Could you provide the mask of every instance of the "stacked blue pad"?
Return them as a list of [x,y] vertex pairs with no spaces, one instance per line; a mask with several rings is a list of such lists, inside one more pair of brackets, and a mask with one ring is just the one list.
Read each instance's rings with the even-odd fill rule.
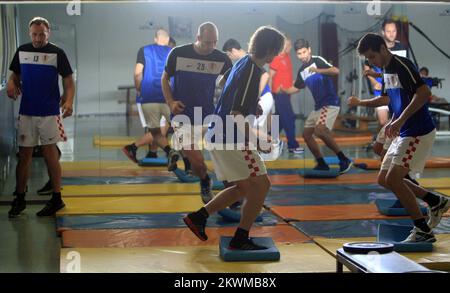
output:
[[253,242],[258,245],[264,246],[269,248],[263,250],[255,250],[251,251],[245,250],[234,250],[229,248],[229,244],[232,238],[233,237],[221,237],[219,245],[220,257],[225,261],[280,261],[280,253],[273,242],[272,238],[268,237],[260,237],[252,238]]
[[138,162],[139,166],[167,166],[168,162],[167,158],[145,158],[141,160]]

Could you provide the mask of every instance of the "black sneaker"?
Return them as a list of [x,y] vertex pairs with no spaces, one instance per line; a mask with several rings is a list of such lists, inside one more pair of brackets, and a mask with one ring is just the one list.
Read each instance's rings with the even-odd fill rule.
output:
[[145,158],[158,158],[158,157],[157,153],[152,151],[148,151],[147,156],[146,154]]
[[229,244],[229,249],[234,250],[263,250],[268,249],[267,247],[258,245],[253,242],[251,238],[247,238],[247,239],[243,241],[241,240],[235,240],[237,239],[233,237]]
[[214,195],[214,194],[212,191],[212,183],[211,179],[208,185],[204,185],[200,182],[201,193],[201,197],[204,204],[206,204],[213,199]]
[[132,161],[135,163],[138,163],[138,161],[136,157],[137,149],[137,147],[133,144],[129,144],[131,145],[126,145],[126,146],[122,148],[122,152]]
[[172,172],[173,171],[177,168],[177,161],[179,160],[180,156],[179,152],[173,149],[171,149],[167,157],[168,157],[168,171]]
[[321,165],[317,164],[313,169],[313,170],[320,171],[329,171],[330,169],[328,165]]
[[54,216],[57,211],[65,207],[65,205],[63,201],[57,201],[49,200],[46,205],[43,209],[36,213],[36,215],[40,217],[49,216]]
[[37,191],[37,194],[40,195],[49,195],[53,193],[53,190],[51,180],[49,180],[42,188]]
[[11,208],[8,213],[9,218],[13,218],[19,215],[26,207],[26,202],[24,198],[22,197],[18,197],[16,193],[14,193],[15,199],[12,201]]
[[339,164],[340,170],[339,168],[339,173],[342,174],[343,174],[349,171],[353,165],[353,163],[352,161],[348,159],[345,159],[339,162]]
[[440,222],[442,217],[450,208],[450,200],[447,198],[442,196],[441,195],[439,204],[433,207],[429,207],[429,211],[428,213],[429,219],[427,223],[430,228],[432,229],[436,227]]
[[188,226],[188,227],[200,240],[205,241],[209,238],[208,237],[205,232],[206,222],[206,220],[202,219],[195,214],[195,212],[193,212],[188,214],[183,218],[184,223]]

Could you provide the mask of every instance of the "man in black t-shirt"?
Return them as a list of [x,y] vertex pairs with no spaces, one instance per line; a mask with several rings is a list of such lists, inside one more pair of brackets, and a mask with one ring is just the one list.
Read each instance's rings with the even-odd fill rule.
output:
[[[61,167],[59,163],[59,156],[56,143],[67,140],[60,115],[60,110],[64,118],[72,115],[75,89],[71,66],[64,51],[48,41],[50,33],[50,24],[45,18],[35,17],[30,21],[29,26],[30,37],[32,42],[19,47],[16,52],[9,68],[12,72],[8,82],[7,93],[9,97],[15,100],[20,95],[22,95],[19,112],[18,140],[19,148],[19,159],[16,172],[16,189],[14,193],[15,197],[8,217],[14,217],[20,214],[26,207],[25,199],[25,191],[34,147],[38,144],[42,145],[42,150],[51,179],[53,192],[52,197],[45,207],[36,214],[40,216],[51,216],[64,206],[61,196]],[[59,87],[59,75],[62,75],[64,92],[60,96]]]

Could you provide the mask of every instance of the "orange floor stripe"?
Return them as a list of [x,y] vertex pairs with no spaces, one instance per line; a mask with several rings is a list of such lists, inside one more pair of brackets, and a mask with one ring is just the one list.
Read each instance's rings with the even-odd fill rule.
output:
[[349,174],[345,174],[340,176],[336,178],[305,178],[299,175],[269,175],[272,185],[298,185],[337,184],[369,184],[377,182],[377,172],[370,172],[372,173]]
[[395,218],[406,218],[404,217],[390,217],[380,214],[375,204],[352,204],[350,205],[328,205],[306,206],[271,206],[270,211],[286,220],[306,221],[349,220],[390,219]]
[[[430,157],[426,162],[425,168],[450,168],[450,157]],[[368,169],[373,170],[377,170],[379,169],[381,165],[381,161],[378,159],[372,159],[362,158],[360,159],[354,159],[355,163],[365,163],[368,167]]]

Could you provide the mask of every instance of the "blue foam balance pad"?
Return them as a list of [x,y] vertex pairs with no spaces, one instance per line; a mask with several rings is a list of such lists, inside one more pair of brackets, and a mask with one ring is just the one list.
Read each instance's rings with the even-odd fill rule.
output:
[[280,253],[273,242],[272,238],[268,237],[260,237],[252,238],[254,243],[268,248],[264,250],[256,250],[252,251],[244,250],[234,250],[229,248],[229,244],[232,238],[233,237],[221,237],[219,245],[220,257],[225,261],[280,261]]
[[322,170],[307,169],[303,170],[300,171],[300,175],[301,175],[305,178],[335,178],[339,176],[339,171],[338,169],[330,168],[330,169],[326,171]]
[[218,181],[213,181],[212,188],[214,190],[221,190],[225,189],[225,187],[223,183],[224,182]]
[[[241,214],[240,210],[236,210],[228,208],[226,208],[218,212],[218,214],[227,222],[239,223],[241,218]],[[261,222],[263,219],[261,215],[259,215],[255,220],[255,222]]]
[[225,187],[223,181],[218,180],[216,174],[214,173],[210,174],[209,175],[210,179],[211,177],[212,183],[212,189],[215,190],[221,190],[225,189]]
[[[194,175],[186,174],[186,172],[185,171],[178,168],[173,171],[179,180],[184,183],[195,183],[200,181],[199,177]],[[225,188],[225,187],[222,181],[219,181],[215,175],[216,174],[209,174],[211,179],[212,179],[212,189],[215,190],[221,190]]]
[[141,160],[138,162],[139,166],[167,166],[168,162],[167,158],[145,158]]
[[424,242],[420,243],[400,243],[403,241],[410,235],[410,232],[413,228],[413,226],[393,225],[385,224],[381,224],[378,226],[377,241],[381,242],[385,242],[394,244],[394,250],[397,252],[431,252],[433,248],[432,243],[428,243]]
[[[325,162],[329,165],[339,165],[339,159],[335,156],[330,156],[328,157],[324,157]],[[355,163],[352,159],[353,163],[353,166],[364,170],[367,170],[367,164],[365,163]]]
[[[375,203],[380,213],[384,215],[391,216],[407,216],[409,215],[406,209],[402,207],[399,203],[397,199],[395,199],[379,198],[375,200]],[[421,211],[423,215],[427,215],[427,207],[425,206],[421,203],[419,203],[419,206]]]
[[185,171],[178,168],[177,168],[173,171],[179,180],[184,183],[192,183],[199,182],[200,180],[198,176],[186,174],[186,172]]

